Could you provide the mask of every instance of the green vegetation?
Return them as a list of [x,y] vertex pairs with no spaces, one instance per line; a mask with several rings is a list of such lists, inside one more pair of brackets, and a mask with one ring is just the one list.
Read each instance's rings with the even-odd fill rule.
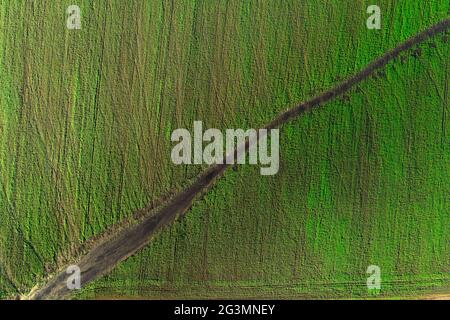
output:
[[85,294],[101,294],[150,296],[267,297],[290,297],[369,296],[366,286],[366,269],[370,264],[380,265],[382,272],[382,293],[387,296],[399,294],[415,294],[419,291],[449,285],[448,268],[449,257],[448,234],[449,213],[445,211],[445,196],[448,192],[449,166],[442,118],[445,106],[446,74],[442,72],[447,45],[440,40],[421,46],[421,57],[412,56],[401,62],[389,66],[385,73],[369,80],[360,86],[345,100],[341,99],[307,115],[282,128],[281,169],[277,176],[261,178],[256,167],[243,167],[238,172],[230,171],[204,199],[196,205],[187,217],[166,230],[139,255],[122,264],[112,273],[87,289]]
[[[65,29],[65,10],[72,1],[42,2],[0,0],[0,297],[26,292],[74,252],[76,247],[160,196],[181,188],[202,169],[194,166],[174,166],[170,161],[170,132],[177,127],[191,127],[194,120],[201,120],[210,127],[223,128],[259,127],[271,120],[276,114],[352,75],[381,54],[424,29],[448,17],[448,1],[377,1],[382,10],[382,30],[366,30],[368,1],[253,1],[77,1],[82,11],[82,31]],[[164,230],[148,247],[81,292],[80,297],[140,295],[149,297],[234,296],[307,297],[367,296],[365,268],[372,263],[381,266],[383,293],[390,296],[449,285],[448,268],[450,255],[446,201],[450,171],[446,122],[448,115],[448,44],[446,36],[439,36],[420,46],[420,50],[389,65],[386,71],[360,85],[350,94],[281,128],[281,171],[274,177],[260,177],[258,167],[244,166],[228,173],[185,218]]]

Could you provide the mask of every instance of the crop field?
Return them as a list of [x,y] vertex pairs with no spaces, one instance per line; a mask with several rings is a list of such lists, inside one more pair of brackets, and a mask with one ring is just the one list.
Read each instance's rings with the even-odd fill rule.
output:
[[[207,165],[173,165],[171,133],[178,128],[192,129],[194,121],[202,121],[207,128],[261,128],[279,114],[349,78],[389,50],[435,24],[449,18],[449,5],[447,0],[377,0],[383,20],[379,31],[366,28],[367,8],[374,1],[350,0],[223,1],[89,0],[66,1],[0,0],[0,298],[23,296],[74,261],[103,234],[135,218],[149,204],[161,202],[187,187]],[[449,46],[447,30],[410,49],[345,94],[280,126],[280,171],[274,176],[260,176],[259,166],[241,165],[229,169],[201,199],[197,199],[185,216],[164,227],[146,247],[76,293],[71,298],[392,298],[450,291],[450,214],[448,201],[450,174],[448,123]],[[81,8],[81,30],[68,30],[66,8],[75,3]],[[381,267],[381,290],[369,291],[366,284],[370,264]]]

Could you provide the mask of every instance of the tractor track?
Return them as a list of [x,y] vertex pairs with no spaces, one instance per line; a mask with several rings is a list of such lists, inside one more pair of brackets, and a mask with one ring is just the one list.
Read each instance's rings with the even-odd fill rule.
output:
[[[86,254],[81,259],[77,264],[81,271],[81,282],[83,286],[107,273],[119,263],[137,252],[145,246],[157,232],[174,221],[177,217],[186,213],[190,208],[195,200],[203,195],[225,171],[229,165],[225,164],[211,166],[198,176],[193,184],[173,197],[153,215],[143,218],[140,223],[122,230],[117,234],[102,240]],[[347,92],[395,59],[402,53],[438,34],[447,31],[450,25],[450,19],[446,19],[409,39],[372,62],[359,72],[341,83],[317,96],[282,113],[264,127],[266,129],[276,128],[288,122],[308,110],[322,105]],[[51,279],[40,289],[31,295],[30,299],[62,299],[71,293],[66,284],[68,276],[64,270]],[[249,146],[248,140],[244,146],[237,146],[235,153],[240,149],[248,150]]]

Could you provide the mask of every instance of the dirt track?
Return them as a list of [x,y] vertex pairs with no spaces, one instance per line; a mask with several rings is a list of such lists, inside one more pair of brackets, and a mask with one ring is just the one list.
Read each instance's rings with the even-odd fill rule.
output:
[[[96,246],[77,263],[81,270],[81,282],[83,286],[110,271],[116,264],[134,254],[147,244],[151,239],[162,227],[171,223],[181,214],[185,213],[191,206],[194,200],[211,187],[217,178],[221,176],[226,169],[228,165],[216,165],[209,168],[199,176],[194,184],[170,199],[164,207],[154,215],[146,218],[137,225],[121,231],[118,235],[104,240]],[[265,128],[270,129],[278,127],[296,117],[305,111],[322,105],[346,92],[365,79],[372,75],[379,69],[384,67],[401,53],[437,34],[447,30],[450,25],[450,18],[433,26],[403,43],[368,65],[365,69],[333,88],[283,113],[268,124]],[[66,282],[68,275],[63,271],[52,279],[30,298],[35,299],[60,299],[70,294],[71,290],[67,289]],[[248,149],[248,141],[245,148]]]

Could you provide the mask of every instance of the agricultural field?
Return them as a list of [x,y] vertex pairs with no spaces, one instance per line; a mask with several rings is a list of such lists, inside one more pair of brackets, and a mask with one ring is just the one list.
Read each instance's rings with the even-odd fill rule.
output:
[[[104,234],[134,219],[151,203],[159,204],[190,185],[207,165],[173,165],[171,133],[178,128],[192,129],[194,121],[202,120],[207,128],[261,128],[281,113],[349,78],[389,50],[435,24],[449,18],[448,1],[376,0],[383,13],[380,30],[369,30],[366,26],[368,1],[342,0],[233,1],[76,0],[81,10],[81,30],[66,29],[67,7],[75,1],[0,0],[0,299],[26,295],[88,250]],[[448,200],[450,175],[448,120],[449,47],[447,30],[410,49],[336,100],[305,113],[280,128],[280,171],[274,176],[260,176],[259,166],[241,165],[229,169],[203,197],[196,200],[188,212],[153,237],[148,245],[70,297],[78,299],[143,298],[391,298],[450,292],[450,240]],[[367,269],[372,264],[381,267],[382,289],[375,292],[366,289]]]

